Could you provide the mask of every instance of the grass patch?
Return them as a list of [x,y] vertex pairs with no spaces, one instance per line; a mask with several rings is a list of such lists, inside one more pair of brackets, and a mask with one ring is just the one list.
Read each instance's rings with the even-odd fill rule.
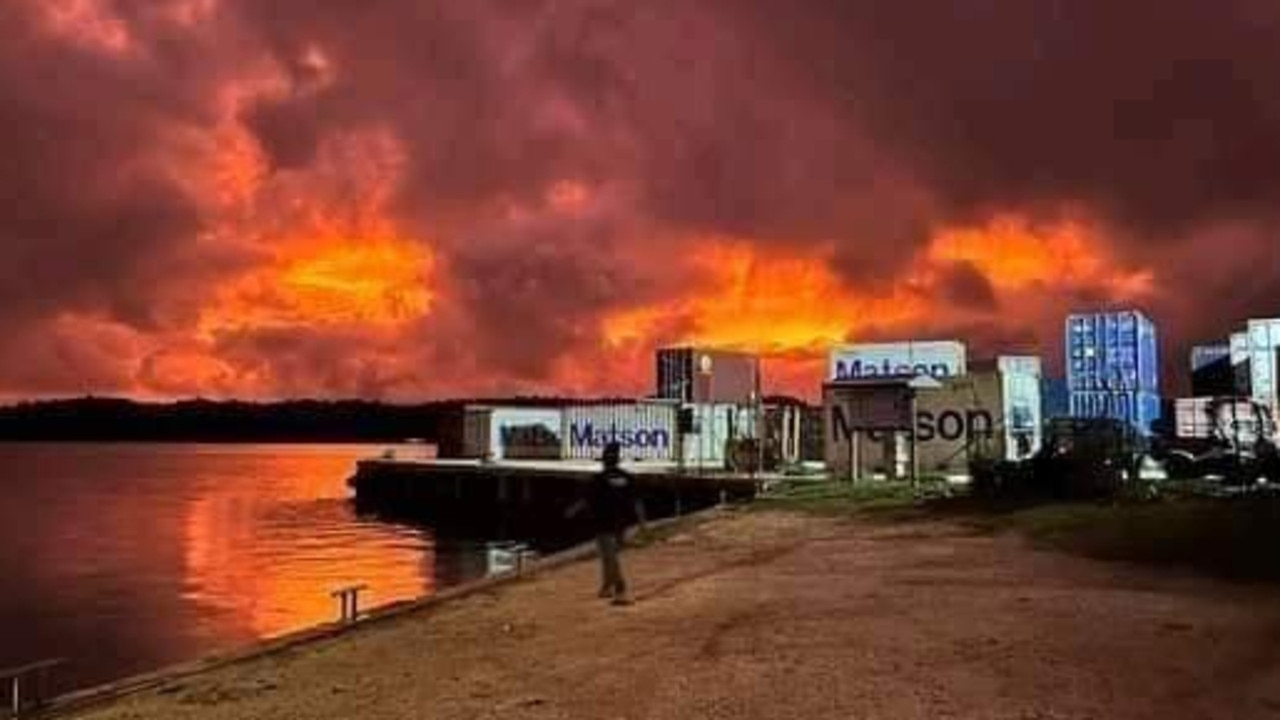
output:
[[907,483],[872,482],[855,485],[844,482],[810,481],[792,483],[754,501],[750,511],[793,511],[831,517],[861,517],[886,521],[949,520],[990,532],[1018,531],[1039,547],[1099,559],[1188,569],[1231,580],[1280,582],[1280,496],[1256,495],[1232,498],[1180,497],[1145,503],[1041,503],[989,501],[971,497],[937,497],[936,488],[915,490]]
[[1229,499],[1181,498],[1145,503],[1060,503],[1001,505],[969,499],[931,504],[930,515],[953,519],[966,525],[993,532],[1016,531],[1030,538],[1036,546],[1098,559],[1183,568],[1233,580],[1280,582],[1280,497],[1256,496]]
[[1026,533],[1036,544],[1101,559],[1183,567],[1230,579],[1280,581],[1280,500],[1268,496],[1233,499],[1191,499],[1131,505],[1049,505],[1013,512],[995,523]]
[[876,482],[854,483],[825,480],[804,480],[784,484],[769,494],[757,498],[748,508],[752,511],[786,511],[838,517],[859,514],[908,514],[921,508],[919,496],[908,483],[890,482]]

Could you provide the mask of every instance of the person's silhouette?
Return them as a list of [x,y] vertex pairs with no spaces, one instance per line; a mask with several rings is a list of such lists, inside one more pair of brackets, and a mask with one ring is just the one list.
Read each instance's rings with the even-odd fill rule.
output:
[[[633,520],[638,520],[643,527],[645,523],[644,510],[634,489],[634,478],[621,467],[621,446],[612,441],[605,447],[602,458],[603,468],[594,477],[585,503],[590,511],[600,558],[602,581],[599,593],[600,598],[611,599],[616,606],[632,603],[620,561],[620,553],[624,543],[626,530]],[[569,514],[577,514],[576,506]]]

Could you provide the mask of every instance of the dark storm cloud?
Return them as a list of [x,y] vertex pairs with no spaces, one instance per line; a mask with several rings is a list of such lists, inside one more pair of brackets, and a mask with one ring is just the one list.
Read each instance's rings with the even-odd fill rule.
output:
[[193,209],[146,153],[182,106],[168,107],[142,89],[155,79],[127,64],[104,62],[84,51],[40,41],[33,14],[9,2],[0,13],[5,42],[0,42],[0,153],[5,162],[0,177],[0,316],[27,318],[74,306],[88,306],[136,322],[148,323],[151,314],[135,289],[150,280],[150,271],[184,239],[190,239],[195,225]]
[[990,281],[979,269],[969,262],[957,262],[947,266],[937,284],[936,290],[942,300],[952,303],[959,308],[965,310],[991,312],[998,309],[999,303],[995,290]]
[[1158,3],[1138,3],[995,0],[975,3],[809,3],[782,26],[792,32],[789,47],[796,72],[817,76],[817,92],[825,92],[912,166],[957,211],[1080,199],[1154,237],[1218,217],[1271,212],[1280,186],[1280,91],[1274,71],[1280,61],[1280,9],[1273,3],[1243,0],[1221,3],[1180,0]]
[[[202,291],[221,271],[198,238],[212,225],[206,203],[176,158],[183,137],[212,134],[231,90],[247,98],[236,118],[266,153],[269,174],[305,174],[335,138],[372,129],[392,134],[404,154],[391,213],[436,255],[442,276],[433,317],[412,336],[416,357],[449,362],[451,346],[476,376],[543,377],[560,355],[598,348],[601,314],[696,290],[696,279],[679,270],[680,239],[722,237],[778,247],[831,252],[842,278],[861,290],[900,282],[934,229],[983,220],[994,210],[1051,218],[1065,207],[1097,219],[1119,262],[1156,270],[1156,312],[1176,340],[1218,332],[1237,315],[1275,312],[1280,274],[1269,271],[1280,190],[1280,9],[1270,2],[993,0],[959,3],[534,0],[320,3],[309,0],[220,0],[196,15],[195,2],[87,2],[128,30],[129,50],[105,50],[49,31],[39,1],[0,5],[0,157],[0,317],[35,334],[65,312],[100,315],[146,333],[193,316]],[[247,332],[218,350],[265,375],[308,377],[302,368],[326,367],[321,386],[378,391],[415,381],[397,365],[362,366],[321,330]],[[975,267],[956,266],[940,280],[937,299],[978,315],[1017,314]],[[548,192],[566,179],[586,187],[585,210],[548,207]],[[1112,299],[1106,287],[1085,284],[1062,304],[1103,305]],[[1215,298],[1243,288],[1239,303],[1190,302],[1185,287]],[[245,91],[264,65],[275,73],[268,91]],[[993,321],[974,330],[993,339],[1004,324]],[[1038,331],[1053,342],[1059,328],[1052,322]]]

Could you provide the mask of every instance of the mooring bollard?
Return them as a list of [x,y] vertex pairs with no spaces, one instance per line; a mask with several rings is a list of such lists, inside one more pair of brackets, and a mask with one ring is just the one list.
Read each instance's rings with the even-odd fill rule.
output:
[[20,718],[27,709],[41,709],[48,701],[48,677],[51,670],[66,663],[65,659],[49,659],[17,667],[0,670],[0,679],[10,686],[10,718]]
[[346,624],[351,624],[359,621],[359,593],[367,589],[367,585],[354,585],[339,589],[331,593],[331,597],[338,599],[340,606],[339,622]]

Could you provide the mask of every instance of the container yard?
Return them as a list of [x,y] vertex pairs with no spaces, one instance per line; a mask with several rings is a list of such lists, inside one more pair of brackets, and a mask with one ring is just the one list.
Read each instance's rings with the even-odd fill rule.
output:
[[[1022,463],[1040,455],[1050,421],[1073,423],[1071,432],[1094,432],[1087,423],[1116,421],[1146,437],[1153,459],[1198,473],[1202,459],[1252,455],[1274,441],[1280,320],[1252,319],[1226,342],[1198,345],[1190,352],[1192,388],[1209,392],[1169,402],[1169,418],[1163,419],[1157,329],[1140,310],[1072,314],[1065,319],[1064,378],[1049,377],[1039,355],[1007,355],[971,362],[962,340],[911,340],[832,346],[819,408],[794,398],[763,398],[759,359],[747,354],[693,346],[662,348],[655,353],[654,393],[651,398],[592,402],[562,401],[525,405],[479,404],[463,407],[440,440],[438,462],[411,464],[407,474],[446,478],[464,474],[469,484],[490,483],[495,499],[528,493],[528,482],[587,477],[607,444],[618,442],[628,467],[673,487],[688,479],[716,478],[721,487],[752,488],[764,473],[817,471],[844,478],[968,478],[974,461]],[[406,469],[387,459],[362,469],[359,487],[370,488],[373,477],[395,474],[403,483]],[[506,477],[517,491],[489,479]],[[366,489],[364,495],[384,497],[388,494]],[[431,492],[438,503],[449,493]]]

